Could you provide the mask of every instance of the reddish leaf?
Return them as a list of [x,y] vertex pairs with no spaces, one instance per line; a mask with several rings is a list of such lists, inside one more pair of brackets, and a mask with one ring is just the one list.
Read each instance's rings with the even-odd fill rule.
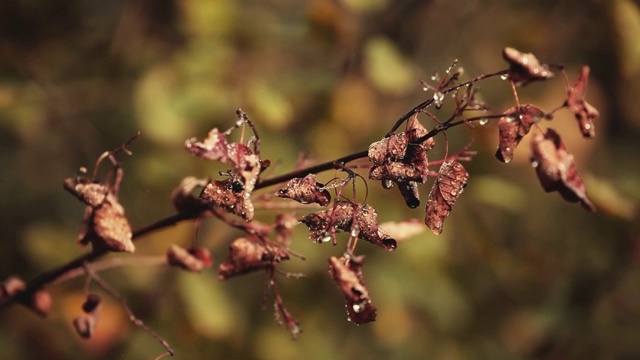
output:
[[201,248],[196,248],[186,249],[176,245],[171,245],[167,250],[166,254],[168,265],[177,266],[185,270],[193,272],[200,272],[204,269],[209,267],[213,264],[210,253],[207,249]]
[[589,211],[595,211],[594,207],[587,197],[585,185],[578,173],[574,162],[573,155],[569,153],[565,145],[558,134],[552,129],[548,129],[546,134],[539,133],[535,135],[532,141],[532,153],[531,162],[535,169],[538,177],[544,190],[548,192],[558,191],[563,198],[569,202],[580,202],[583,207]]
[[568,96],[565,104],[574,114],[578,122],[581,131],[584,137],[591,138],[595,137],[595,128],[593,122],[593,120],[599,116],[599,111],[583,99],[586,93],[590,68],[586,65],[581,67],[581,71],[578,78],[572,87],[568,87]]
[[77,334],[81,337],[85,339],[91,338],[95,330],[95,327],[97,323],[97,318],[90,316],[79,316],[74,319],[72,323]]
[[292,199],[304,204],[316,203],[322,206],[326,206],[330,203],[331,197],[330,193],[325,189],[323,184],[316,181],[316,177],[315,174],[310,174],[303,178],[294,178],[288,182],[285,188],[279,189],[275,194],[280,197]]
[[534,55],[530,53],[522,53],[515,49],[510,47],[503,48],[503,57],[510,65],[508,76],[516,85],[525,85],[533,81],[538,80],[550,79],[554,76],[553,72],[545,65],[540,63]]
[[528,104],[517,107],[512,107],[505,111],[499,121],[499,146],[496,154],[496,158],[503,162],[507,163],[511,161],[515,150],[522,138],[528,134],[533,124],[539,121],[545,115],[544,111],[533,105]]
[[310,232],[310,238],[315,242],[325,242],[330,240],[333,233],[338,229],[348,232],[357,229],[357,237],[390,251],[396,250],[397,242],[378,227],[377,214],[374,208],[367,204],[360,205],[344,201],[336,203],[332,209],[310,214],[299,220],[309,228]]
[[357,324],[362,324],[375,321],[376,317],[376,308],[372,305],[370,297],[362,276],[361,268],[365,258],[364,256],[357,256],[355,257],[343,257],[339,258],[333,257],[329,257],[329,276],[334,280],[345,296],[346,307],[349,320]]
[[[20,300],[20,303],[36,313],[38,315],[42,317],[47,317],[51,309],[52,303],[52,299],[50,293],[46,290],[42,288],[39,288],[32,292],[28,298]],[[23,280],[17,277],[10,277],[1,284],[0,285],[0,300],[6,297],[12,296],[16,296],[20,293],[26,290],[27,285]]]
[[425,223],[435,234],[440,234],[443,229],[443,222],[448,217],[453,205],[463,191],[469,177],[468,173],[461,164],[455,161],[447,161],[442,164],[437,178],[430,192],[428,202],[427,200]]
[[228,143],[226,135],[223,133],[219,133],[218,129],[215,128],[210,131],[205,139],[201,143],[195,138],[187,139],[185,143],[185,149],[192,154],[205,160],[216,160],[225,163],[228,161]]
[[173,191],[171,195],[171,200],[175,209],[179,212],[188,212],[193,211],[200,212],[206,209],[208,202],[200,197],[196,194],[194,194],[194,190],[205,187],[210,181],[206,179],[200,179],[190,176],[189,176],[182,179],[179,185]]
[[205,186],[200,197],[213,204],[221,207],[227,211],[243,218],[244,220],[249,221],[253,218],[254,212],[254,207],[250,198],[250,194],[243,183],[238,179],[231,178],[221,181],[213,181]]
[[227,256],[223,262],[219,265],[219,272],[218,279],[224,280],[230,277],[262,269],[275,267],[276,263],[289,259],[288,251],[285,247],[270,241],[268,239],[255,236],[250,236],[246,238],[242,237],[235,240],[231,243]]
[[428,166],[427,151],[435,145],[433,137],[418,143],[421,138],[428,134],[428,130],[419,122],[417,113],[407,120],[407,126],[404,133],[393,135],[371,145],[369,149],[369,157],[373,164],[368,177],[373,180],[381,180],[385,189],[392,188],[393,182],[397,184],[407,205],[411,208],[417,207],[420,203],[417,184],[426,182],[428,174]]

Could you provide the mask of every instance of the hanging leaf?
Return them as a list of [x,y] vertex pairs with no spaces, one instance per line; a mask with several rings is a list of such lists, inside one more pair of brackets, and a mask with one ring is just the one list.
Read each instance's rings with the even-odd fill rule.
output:
[[348,232],[357,229],[357,237],[390,251],[396,250],[397,242],[382,230],[379,226],[375,209],[367,204],[360,205],[344,201],[334,203],[334,208],[310,214],[302,218],[300,222],[304,223],[310,229],[310,238],[315,242],[326,242],[331,240],[336,229],[338,229]]
[[532,81],[549,79],[554,77],[554,73],[550,70],[548,66],[540,63],[538,59],[531,53],[523,53],[511,47],[507,47],[503,49],[503,57],[510,65],[507,75],[516,85],[521,86],[526,85]]
[[563,198],[569,202],[580,202],[583,207],[587,210],[593,212],[595,208],[588,198],[586,192],[586,188],[582,179],[578,173],[574,161],[573,155],[569,153],[565,145],[558,134],[554,130],[549,128],[545,134],[537,133],[532,140],[532,152],[531,163],[534,168],[544,190],[548,192],[558,191]]
[[427,203],[426,210],[425,224],[436,234],[440,234],[443,229],[443,225],[444,221],[449,215],[453,205],[463,191],[468,179],[469,175],[462,165],[455,161],[447,161],[442,164],[437,178],[431,189]]
[[253,236],[237,238],[230,244],[229,251],[226,258],[219,266],[218,279],[225,280],[230,277],[243,274],[262,269],[275,267],[276,263],[289,259],[289,254],[287,248],[262,237]]
[[376,309],[372,304],[368,291],[364,283],[361,268],[366,256],[362,255],[360,256],[335,258],[334,256],[329,258],[329,275],[336,283],[344,295],[348,317],[349,320],[357,324],[362,324],[375,321],[376,317]]
[[204,248],[194,248],[186,249],[174,244],[169,247],[166,254],[167,263],[172,266],[176,266],[188,271],[195,272],[200,272],[204,269],[212,266],[213,263],[210,252]]
[[527,104],[507,109],[499,120],[499,146],[496,154],[496,158],[501,161],[507,163],[511,161],[516,148],[524,136],[528,134],[533,124],[537,122],[545,115],[544,111],[533,105]]
[[316,181],[316,177],[315,174],[310,174],[303,178],[294,178],[287,183],[285,188],[279,189],[275,194],[280,197],[292,199],[301,203],[304,204],[316,203],[322,206],[325,206],[329,205],[331,198],[331,194],[325,189],[323,184]]
[[585,138],[593,138],[595,135],[595,128],[593,122],[599,115],[598,110],[591,105],[584,99],[587,89],[588,80],[590,69],[588,66],[584,65],[581,69],[579,76],[573,86],[568,88],[568,96],[565,104],[574,114],[578,122],[581,132]]

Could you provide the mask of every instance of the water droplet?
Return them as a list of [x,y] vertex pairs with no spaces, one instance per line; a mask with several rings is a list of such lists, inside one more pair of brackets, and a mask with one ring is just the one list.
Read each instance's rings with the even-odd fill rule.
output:
[[503,80],[507,80],[508,79],[508,75],[506,74],[504,74],[499,77]]
[[433,81],[436,81],[437,80],[437,76],[436,75],[432,75],[430,79]]
[[441,103],[444,99],[444,94],[440,93],[441,92],[436,92],[435,94],[434,92],[433,98],[436,103]]
[[354,312],[359,313],[363,310],[363,306],[360,304],[354,304],[352,307]]
[[483,126],[488,124],[489,123],[489,119],[485,118],[483,118],[479,120],[479,124]]
[[530,163],[533,168],[537,168],[539,166],[539,162],[536,160],[535,159],[531,160],[531,163]]
[[506,119],[507,122],[510,123],[511,123],[516,120],[516,118],[512,116],[508,116]]
[[429,91],[429,88],[425,86],[421,89],[426,92]]
[[326,243],[331,241],[332,240],[331,236],[326,236],[320,239],[320,243]]
[[584,128],[587,130],[590,130],[592,126],[590,125],[592,124],[584,124]]

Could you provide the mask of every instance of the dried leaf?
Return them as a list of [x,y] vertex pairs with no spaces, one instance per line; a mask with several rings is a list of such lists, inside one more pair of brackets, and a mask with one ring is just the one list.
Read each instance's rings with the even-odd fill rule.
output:
[[528,104],[517,107],[512,107],[505,111],[499,121],[499,146],[496,154],[496,158],[501,161],[507,163],[511,161],[516,148],[524,136],[528,134],[533,124],[539,121],[545,115],[544,111],[533,105]]
[[563,198],[569,202],[580,202],[583,207],[587,210],[593,212],[595,208],[588,198],[586,192],[586,188],[582,179],[578,173],[574,161],[573,155],[569,153],[565,145],[558,134],[552,129],[548,129],[546,134],[539,133],[535,135],[532,141],[532,152],[531,163],[534,168],[544,190],[548,192],[558,191]]
[[92,227],[91,232],[97,236],[93,238],[89,235],[94,247],[99,247],[106,246],[110,251],[129,252],[135,252],[135,247],[132,241],[132,230],[124,213],[124,209],[119,203],[115,195],[109,193],[103,204],[93,210],[92,219]]
[[378,227],[377,214],[374,208],[367,204],[355,204],[345,201],[335,202],[334,208],[310,214],[302,218],[300,222],[304,223],[310,230],[310,238],[315,242],[326,242],[330,240],[333,233],[338,229],[348,232],[357,229],[357,237],[387,250],[392,251],[397,248],[397,242]]
[[510,65],[510,67],[507,75],[517,86],[525,85],[533,81],[553,78],[554,74],[547,65],[541,64],[537,58],[531,53],[522,53],[515,49],[510,47],[503,48],[503,57]]
[[205,160],[216,160],[225,163],[228,161],[228,143],[226,135],[224,133],[220,133],[218,129],[215,128],[210,131],[205,139],[200,143],[197,138],[193,138],[186,140],[185,147],[190,153]]
[[106,199],[109,189],[105,184],[88,179],[72,178],[67,178],[63,183],[64,188],[83,202],[89,206],[94,207],[99,206]]
[[172,266],[177,266],[185,270],[193,272],[200,272],[204,269],[209,267],[213,264],[210,253],[207,249],[201,248],[196,248],[186,249],[174,244],[169,247],[166,254],[168,264]]
[[365,258],[363,255],[354,257],[343,257],[339,258],[333,257],[329,257],[329,276],[334,280],[345,296],[346,307],[349,320],[357,324],[362,324],[375,321],[376,317],[376,308],[372,305],[370,297],[362,276],[361,268]]
[[280,197],[292,199],[301,203],[304,204],[316,203],[322,206],[326,206],[330,203],[331,197],[330,193],[325,189],[323,184],[316,181],[316,174],[310,174],[303,178],[294,178],[287,183],[285,188],[279,189],[275,194]]
[[281,245],[272,242],[265,238],[253,236],[237,238],[230,244],[229,251],[226,258],[219,266],[219,270],[218,279],[224,280],[230,277],[243,274],[262,269],[275,267],[276,263],[289,259],[289,254],[287,248]]
[[447,161],[442,164],[437,178],[431,189],[427,203],[426,210],[425,224],[436,234],[442,233],[444,220],[448,217],[453,205],[463,191],[469,177],[468,173],[461,164],[455,161]]
[[94,332],[97,321],[94,317],[90,316],[79,316],[74,319],[72,323],[77,334],[81,337],[85,339],[91,338]]
[[568,88],[568,96],[565,104],[574,114],[578,122],[581,131],[584,137],[589,138],[593,138],[595,135],[595,128],[593,122],[599,115],[599,111],[583,99],[587,90],[588,79],[590,70],[589,66],[583,65],[581,69],[579,76],[573,86]]
[[242,182],[232,178],[221,181],[214,181],[206,185],[201,194],[200,197],[209,202],[226,210],[226,211],[242,217],[244,220],[249,221],[253,218],[254,212],[254,207],[251,201],[250,196]]
[[175,208],[178,212],[203,211],[207,206],[208,202],[194,193],[194,190],[205,187],[210,181],[206,179],[199,179],[195,177],[189,176],[182,179],[179,185],[173,191],[171,195],[171,200]]

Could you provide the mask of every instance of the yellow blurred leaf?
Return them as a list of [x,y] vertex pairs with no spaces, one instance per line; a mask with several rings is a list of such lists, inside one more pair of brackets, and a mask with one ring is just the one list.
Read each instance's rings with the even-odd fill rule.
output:
[[382,37],[377,37],[369,40],[365,45],[365,68],[366,74],[370,81],[381,91],[393,95],[404,95],[412,89],[417,87],[418,79],[415,65],[406,58],[390,40]]

